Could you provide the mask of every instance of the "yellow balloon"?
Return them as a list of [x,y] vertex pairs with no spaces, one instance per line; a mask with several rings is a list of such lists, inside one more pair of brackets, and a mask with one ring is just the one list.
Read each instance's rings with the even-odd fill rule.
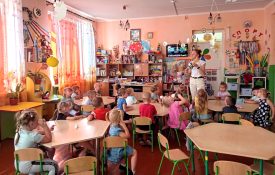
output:
[[57,66],[59,62],[58,59],[52,56],[50,56],[46,61],[47,65],[51,67],[56,67]]

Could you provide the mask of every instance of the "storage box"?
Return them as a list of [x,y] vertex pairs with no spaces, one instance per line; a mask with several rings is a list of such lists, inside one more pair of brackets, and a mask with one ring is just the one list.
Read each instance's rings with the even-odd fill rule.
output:
[[250,88],[241,88],[241,95],[244,96],[251,96],[252,94],[252,89]]
[[227,86],[228,86],[228,90],[231,91],[237,91],[238,87],[238,84],[234,83],[228,83]]

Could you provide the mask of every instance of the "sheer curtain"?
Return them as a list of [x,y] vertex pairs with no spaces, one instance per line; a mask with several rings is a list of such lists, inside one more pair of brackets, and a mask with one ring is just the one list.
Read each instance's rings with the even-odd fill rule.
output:
[[60,63],[58,67],[58,71],[59,83],[60,90],[62,93],[63,88],[69,86],[76,85],[80,86],[81,91],[84,92],[92,88],[92,84],[95,77],[94,71],[95,69],[95,43],[93,27],[91,22],[87,21],[71,15],[67,14],[66,18],[56,23],[53,28],[56,30],[57,38],[57,56]]
[[23,37],[23,29],[22,8],[22,4],[21,0],[0,0],[0,100],[2,103],[5,98],[6,94],[3,82],[6,78],[10,72],[13,72],[18,82],[22,81],[25,74],[24,46]]

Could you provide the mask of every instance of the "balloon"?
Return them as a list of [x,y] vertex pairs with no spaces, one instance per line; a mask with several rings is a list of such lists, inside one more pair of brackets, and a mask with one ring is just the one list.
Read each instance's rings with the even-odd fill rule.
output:
[[206,60],[210,60],[211,59],[211,55],[204,55],[204,57]]
[[205,41],[210,41],[212,39],[212,35],[208,33],[206,35],[205,33],[203,37]]
[[209,53],[209,49],[207,48],[203,50],[203,55],[205,55]]
[[132,52],[137,53],[141,52],[142,50],[142,44],[140,42],[136,42],[132,44],[131,43],[130,47],[129,47]]
[[54,5],[54,16],[57,21],[58,19],[58,21],[63,19],[64,18],[65,18],[67,11],[67,6],[63,3],[65,2],[58,1],[60,2],[55,2]]
[[56,67],[57,66],[59,62],[58,59],[52,56],[50,56],[46,61],[47,65],[51,67]]

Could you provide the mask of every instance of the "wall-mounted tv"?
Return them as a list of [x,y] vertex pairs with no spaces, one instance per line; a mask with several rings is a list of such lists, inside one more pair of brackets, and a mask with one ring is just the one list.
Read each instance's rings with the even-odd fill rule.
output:
[[169,57],[188,57],[188,44],[180,44],[182,45],[176,44],[170,44],[166,46],[166,56]]

